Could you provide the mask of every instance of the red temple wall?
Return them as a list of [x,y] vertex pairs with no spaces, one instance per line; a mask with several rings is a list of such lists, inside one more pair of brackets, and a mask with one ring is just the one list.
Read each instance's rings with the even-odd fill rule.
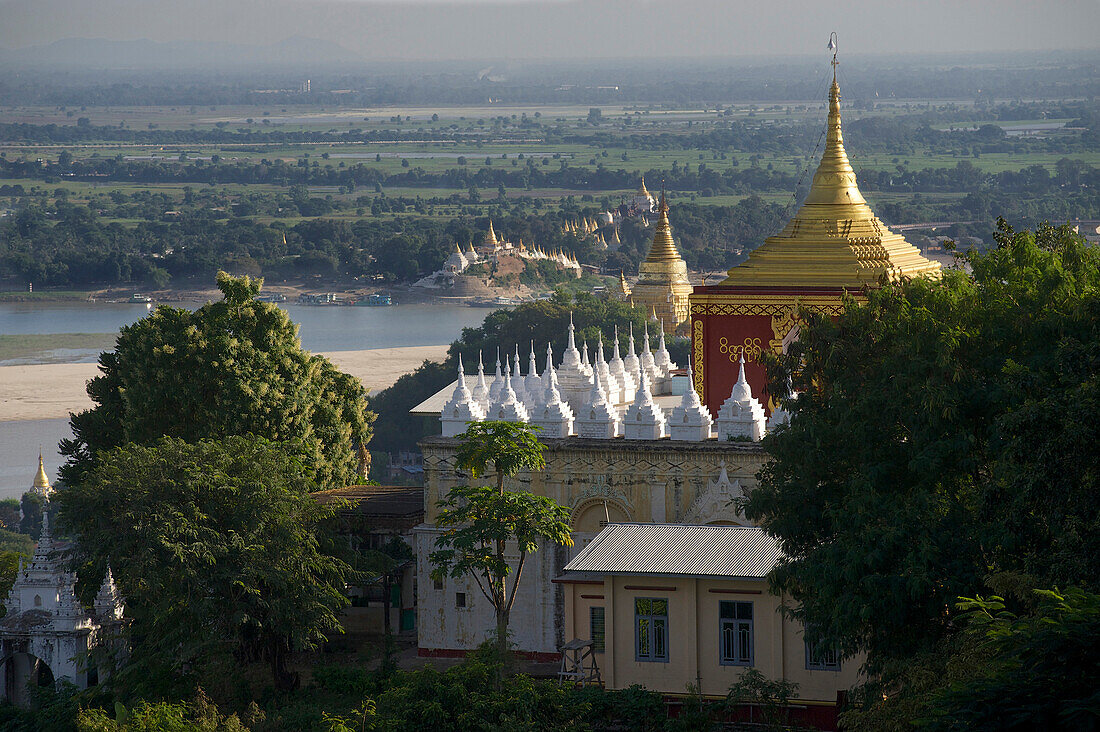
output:
[[702,322],[703,364],[702,374],[703,400],[714,417],[729,396],[738,377],[740,357],[745,354],[745,373],[753,394],[767,409],[766,376],[764,368],[759,359],[762,350],[769,349],[773,334],[770,316],[724,316],[704,315],[693,318],[693,329],[695,320]]
[[771,413],[765,370],[760,361],[760,354],[766,350],[781,352],[783,342],[795,327],[801,310],[805,309],[835,316],[843,311],[844,290],[836,288],[767,288],[725,287],[719,286],[694,288],[691,300],[692,364],[696,387],[709,410],[716,416],[723,402],[729,397],[738,375],[739,360],[743,352],[746,360],[746,376],[753,394],[764,406],[767,413]]

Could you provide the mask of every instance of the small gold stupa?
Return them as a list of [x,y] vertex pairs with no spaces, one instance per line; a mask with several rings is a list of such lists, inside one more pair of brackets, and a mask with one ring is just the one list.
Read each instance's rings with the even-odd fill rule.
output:
[[646,258],[639,266],[639,279],[632,289],[630,296],[635,305],[641,305],[648,311],[656,311],[657,317],[663,322],[666,332],[672,332],[689,317],[689,300],[692,290],[688,277],[687,266],[678,251],[671,233],[666,195],[662,192],[658,207],[658,217],[652,242]]
[[43,497],[48,497],[52,491],[47,474],[45,470],[43,457],[40,450],[38,469],[32,485],[31,492]]

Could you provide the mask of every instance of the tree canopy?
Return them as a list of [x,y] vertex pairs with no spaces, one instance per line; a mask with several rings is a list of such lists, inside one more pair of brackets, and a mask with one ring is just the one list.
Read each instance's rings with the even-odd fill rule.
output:
[[789,383],[795,392],[790,425],[765,439],[772,457],[749,501],[746,512],[779,538],[786,556],[773,575],[774,588],[790,596],[809,632],[849,653],[867,650],[869,668],[887,680],[916,655],[931,652],[958,630],[953,607],[960,596],[973,597],[986,586],[1009,583],[1030,588],[1075,585],[1095,589],[1100,581],[1100,490],[1100,428],[1094,416],[1100,412],[1100,253],[1066,227],[1016,232],[1001,222],[997,249],[966,258],[972,274],[948,269],[940,281],[918,280],[868,291],[864,305],[853,302],[835,321],[807,314],[800,340],[771,365],[771,387],[782,394]]
[[133,647],[129,658],[110,682],[123,692],[149,698],[186,698],[200,682],[208,692],[236,683],[235,668],[260,660],[269,663],[277,686],[293,685],[284,663],[289,652],[312,648],[340,626],[335,613],[347,603],[343,590],[351,572],[347,563],[331,555],[335,545],[319,523],[335,509],[321,507],[310,494],[316,487],[304,462],[263,438],[232,436],[193,443],[166,437],[149,446],[131,445],[104,453],[84,481],[56,493],[61,526],[76,539],[76,563],[84,565],[82,586],[93,594],[109,564],[126,604]]
[[293,441],[321,488],[340,487],[353,482],[360,469],[356,448],[370,440],[372,415],[366,408],[364,390],[358,379],[337,370],[327,359],[302,350],[295,326],[278,306],[255,300],[263,282],[219,273],[218,284],[225,298],[192,311],[160,305],[151,315],[121,330],[115,350],[100,355],[100,375],[90,380],[87,389],[96,406],[71,416],[74,439],[62,441],[62,452],[69,458],[60,475],[68,485],[80,483],[97,462],[99,452],[129,443],[150,444],[164,435],[190,440],[252,434],[277,442]]
[[[462,443],[457,456],[457,466],[475,478],[484,476],[492,463],[497,478],[495,487],[457,486],[437,503],[441,509],[435,524],[445,530],[436,540],[436,550],[430,556],[435,578],[471,576],[496,612],[496,639],[499,651],[505,652],[510,614],[515,601],[527,558],[545,541],[564,547],[573,545],[568,521],[568,511],[550,498],[523,491],[505,490],[504,479],[525,470],[537,471],[545,467],[541,444],[537,440],[536,429],[528,425],[495,421],[472,423],[460,439]],[[505,554],[508,547],[513,545],[519,556],[509,592],[506,580],[513,570]]]

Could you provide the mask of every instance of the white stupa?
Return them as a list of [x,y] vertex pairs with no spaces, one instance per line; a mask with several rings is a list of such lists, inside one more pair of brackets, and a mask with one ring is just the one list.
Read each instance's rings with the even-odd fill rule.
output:
[[641,370],[641,363],[637,355],[635,340],[633,334],[633,327],[631,323],[628,342],[628,353],[624,360],[624,364],[627,374],[635,381],[635,391],[637,387],[636,384],[640,380]]
[[667,349],[663,321],[659,329],[659,339],[658,348],[653,357],[657,373],[657,378],[666,379],[670,377],[672,369],[677,366],[672,361],[671,356]]
[[567,347],[563,354],[562,362],[557,371],[562,396],[569,404],[575,414],[580,414],[580,410],[585,404],[594,381],[591,374],[586,373],[582,366],[581,355],[575,344],[575,330],[571,313],[569,322]]
[[572,435],[574,424],[574,416],[573,412],[567,403],[561,399],[558,382],[555,370],[551,366],[544,375],[549,384],[545,390],[542,402],[530,413],[531,423],[542,428],[541,436],[547,438],[564,438]]
[[625,363],[620,354],[618,330],[616,325],[614,333],[613,355],[609,363],[609,371],[619,390],[620,394],[624,395],[634,394],[637,388],[637,385],[632,377],[627,371]]
[[603,384],[609,400],[613,404],[618,404],[625,400],[618,381],[612,377],[609,365],[604,357],[604,349],[601,333],[596,348],[596,359],[593,367],[602,384]]
[[485,419],[485,412],[475,399],[466,384],[461,358],[458,359],[458,379],[455,390],[451,398],[444,406],[440,415],[442,426],[442,437],[453,437],[466,431],[469,423]]
[[489,387],[489,398],[490,406],[499,402],[501,398],[501,394],[504,388],[505,382],[502,374],[499,348],[498,346],[494,378]]
[[532,340],[529,355],[529,370],[524,382],[524,387],[528,398],[526,403],[532,405],[538,402],[545,391],[545,386],[538,373],[534,348],[534,343]]
[[550,386],[551,372],[554,371],[553,362],[553,357],[552,344],[549,342],[547,346],[545,367],[542,376],[542,386],[544,391]]
[[648,321],[644,326],[643,347],[640,353],[640,366],[644,374],[646,374],[648,381],[652,384],[659,376],[651,346],[650,337],[648,331]]
[[526,405],[529,401],[526,391],[524,378],[521,372],[520,363],[520,357],[517,344],[515,348],[514,360],[512,362],[511,386],[516,395],[517,400]]
[[655,440],[667,436],[667,422],[663,411],[655,402],[651,393],[648,381],[643,379],[636,393],[634,401],[627,410],[623,420],[624,435],[626,439],[649,440]]
[[479,350],[478,371],[477,381],[471,395],[481,408],[483,412],[488,410],[490,402],[490,391],[485,378],[483,361],[481,352]]
[[[514,378],[508,378],[505,382],[500,401],[492,406],[488,419],[496,421],[504,421],[521,423],[529,421],[529,415],[523,403],[517,399],[513,384]],[[507,358],[505,368],[508,368]]]
[[681,441],[700,441],[710,439],[712,430],[713,420],[707,408],[702,404],[698,394],[695,389],[691,367],[689,363],[688,368],[688,377],[689,385],[679,405],[673,409],[668,421],[669,433],[672,440]]
[[595,438],[613,438],[622,434],[622,424],[619,414],[614,405],[610,404],[602,386],[597,379],[591,387],[586,403],[577,413],[575,421],[575,430],[580,437]]
[[764,407],[752,396],[751,389],[746,379],[744,367],[745,361],[742,353],[739,366],[739,376],[731,391],[731,395],[723,404],[719,411],[717,423],[718,441],[733,439],[760,441],[764,436],[766,425]]

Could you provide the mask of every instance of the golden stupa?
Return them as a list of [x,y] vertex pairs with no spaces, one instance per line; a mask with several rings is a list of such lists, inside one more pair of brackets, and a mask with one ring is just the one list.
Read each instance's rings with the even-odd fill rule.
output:
[[495,250],[498,246],[499,242],[496,236],[492,220],[490,218],[488,230],[483,239],[482,244],[483,248]]
[[742,264],[729,270],[722,283],[695,288],[691,300],[692,368],[696,387],[708,408],[715,413],[731,393],[743,357],[746,377],[754,395],[765,400],[769,411],[774,405],[767,391],[767,379],[761,356],[764,351],[782,353],[799,333],[798,323],[804,310],[835,317],[843,312],[848,294],[860,299],[863,289],[907,277],[939,277],[941,265],[922,256],[919,250],[879,221],[858,189],[857,178],[844,147],[841,124],[839,86],[836,79],[836,57],[834,53],[825,149],[805,201],[780,233],[765,240]]
[[50,496],[51,488],[44,466],[44,459],[40,451],[38,469],[32,485],[32,492],[38,495],[45,497]]
[[740,265],[729,270],[723,286],[778,287],[797,287],[802,286],[860,288],[878,283],[883,276],[893,282],[903,277],[939,276],[941,265],[924,257],[900,235],[889,230],[875,215],[858,189],[856,176],[845,151],[841,129],[840,96],[834,65],[833,79],[830,91],[826,147],[806,199],[794,217],[779,234],[768,238]]
[[646,258],[639,266],[639,280],[634,286],[630,295],[635,305],[642,305],[647,311],[655,310],[659,319],[663,322],[666,332],[672,332],[689,317],[689,297],[692,291],[687,272],[687,266],[678,251],[671,233],[666,196],[662,192],[658,207],[658,218],[653,240]]

